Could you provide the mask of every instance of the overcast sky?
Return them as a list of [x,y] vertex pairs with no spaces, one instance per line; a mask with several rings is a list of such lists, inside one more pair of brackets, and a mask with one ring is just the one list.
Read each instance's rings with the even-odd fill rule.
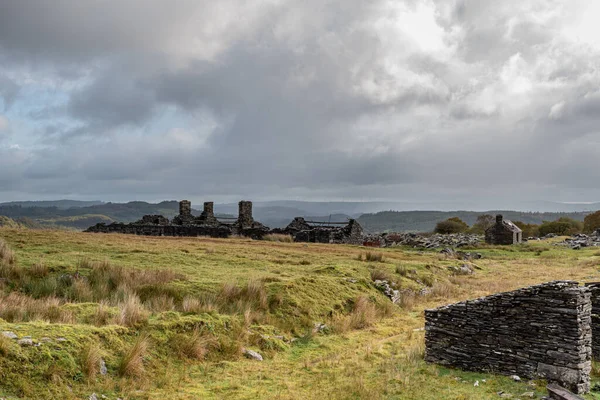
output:
[[462,201],[497,207],[515,200],[600,201],[600,2],[587,0],[256,0],[139,0],[87,1],[0,0],[0,201],[69,198],[121,201],[189,198],[193,200],[284,199],[327,200]]

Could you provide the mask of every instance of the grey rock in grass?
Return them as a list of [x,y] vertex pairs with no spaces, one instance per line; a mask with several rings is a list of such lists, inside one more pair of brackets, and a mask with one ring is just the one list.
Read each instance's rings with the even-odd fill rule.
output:
[[396,303],[400,300],[400,293],[399,291],[392,288],[390,284],[387,280],[375,280],[374,283],[375,287],[380,291],[387,297],[395,304]]
[[10,339],[16,339],[19,337],[13,332],[9,331],[6,331],[2,332],[2,335]]
[[248,349],[244,349],[243,352],[244,356],[250,359],[256,360],[259,361],[263,361],[263,356],[258,353],[252,350]]
[[107,373],[107,367],[105,361],[102,359],[100,359],[100,374],[102,375],[106,375]]
[[33,340],[30,338],[24,338],[17,341],[17,343],[21,346],[26,347],[33,346]]

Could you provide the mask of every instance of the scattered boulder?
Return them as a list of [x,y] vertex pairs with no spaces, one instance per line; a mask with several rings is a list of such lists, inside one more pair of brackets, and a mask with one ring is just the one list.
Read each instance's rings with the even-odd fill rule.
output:
[[18,344],[23,347],[27,347],[32,346],[34,345],[33,341],[30,337],[26,337],[17,341]]
[[99,370],[101,375],[106,375],[108,371],[107,372],[107,367],[105,361],[102,359],[100,359],[100,366]]
[[249,349],[244,349],[243,352],[244,356],[250,359],[252,359],[258,361],[263,361],[263,357],[259,353]]
[[2,332],[2,335],[10,339],[16,339],[19,337],[13,332],[9,331],[6,331]]

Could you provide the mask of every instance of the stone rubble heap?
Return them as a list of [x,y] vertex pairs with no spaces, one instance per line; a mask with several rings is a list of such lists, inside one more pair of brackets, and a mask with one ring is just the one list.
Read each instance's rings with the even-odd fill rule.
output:
[[437,234],[425,236],[414,233],[387,233],[379,235],[370,235],[364,241],[371,243],[378,243],[382,247],[407,246],[415,248],[432,248],[451,247],[456,248],[472,246],[482,243],[484,239],[483,235],[467,234]]
[[600,230],[591,235],[581,234],[576,234],[572,236],[557,244],[558,245],[566,246],[572,248],[570,249],[578,250],[584,247],[596,247],[600,246]]
[[577,393],[589,392],[592,350],[592,305],[590,289],[571,281],[556,281],[450,305],[425,311],[425,323],[426,361],[473,371],[492,371],[508,375],[516,375],[533,379],[540,378],[555,382]]

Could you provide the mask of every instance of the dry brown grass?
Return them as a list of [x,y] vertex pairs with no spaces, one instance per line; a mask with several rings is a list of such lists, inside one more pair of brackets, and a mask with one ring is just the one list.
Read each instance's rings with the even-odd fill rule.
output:
[[332,328],[335,333],[344,333],[356,329],[364,329],[374,324],[378,317],[378,311],[375,305],[369,301],[368,297],[361,295],[355,299],[351,312],[347,315],[337,315],[332,320]]
[[95,343],[89,343],[82,348],[80,355],[80,361],[82,370],[87,377],[92,380],[96,377],[99,372],[100,368],[101,356],[101,351],[99,346]]
[[207,336],[202,336],[197,329],[190,335],[182,334],[177,334],[172,337],[170,341],[173,350],[182,358],[187,358],[197,360],[203,360],[209,352],[209,348],[215,344],[214,338]]
[[162,312],[175,310],[175,302],[173,298],[169,296],[163,294],[156,297],[152,297],[145,302],[144,304],[147,308],[153,312]]
[[116,322],[120,325],[131,327],[137,327],[147,322],[150,313],[145,309],[137,295],[133,293],[127,293],[123,301],[119,305],[120,311]]
[[268,234],[263,237],[263,240],[274,242],[293,243],[294,241],[292,236],[291,235],[281,234]]
[[391,276],[388,272],[381,269],[374,269],[370,271],[370,276],[373,281],[380,280],[391,282],[393,281],[393,280]]
[[14,348],[14,344],[11,339],[8,338],[1,334],[0,335],[0,356],[9,356],[12,352]]
[[75,319],[72,312],[61,307],[63,303],[61,299],[50,297],[42,299],[36,299],[16,292],[12,292],[8,294],[0,297],[0,318],[4,319],[9,322],[25,322],[38,320],[56,323],[73,323]]
[[16,258],[15,254],[12,250],[4,240],[0,239],[0,264],[13,265],[16,263]]
[[183,299],[182,304],[182,311],[188,313],[212,313],[218,311],[218,306],[216,301],[216,297],[212,295],[203,295],[205,296],[197,297],[187,296]]
[[107,303],[103,301],[98,304],[98,307],[92,318],[92,323],[96,326],[103,326],[108,324],[111,320],[112,316],[109,307]]
[[383,253],[379,252],[365,252],[367,253],[363,254],[362,253],[357,256],[357,260],[359,261],[376,262],[383,262],[385,261]]
[[268,298],[264,282],[259,280],[250,280],[245,285],[239,286],[232,283],[225,283],[216,297],[217,308],[222,311],[243,314],[247,309],[264,310],[268,309]]
[[123,356],[119,365],[118,371],[121,376],[139,378],[143,376],[145,372],[144,361],[150,346],[150,339],[148,335],[142,333],[127,352]]

